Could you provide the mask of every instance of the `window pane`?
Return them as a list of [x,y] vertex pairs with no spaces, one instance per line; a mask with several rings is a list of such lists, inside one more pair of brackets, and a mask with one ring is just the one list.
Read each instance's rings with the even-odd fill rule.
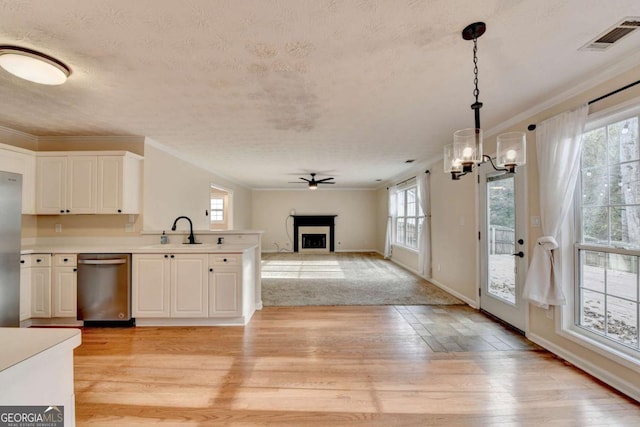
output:
[[417,247],[417,224],[416,218],[407,218],[406,223],[406,245],[413,248]]
[[638,342],[637,315],[637,304],[615,297],[607,296],[607,336],[612,339],[626,345],[637,346]]
[[633,300],[637,300],[637,257],[612,253],[608,254],[607,275],[607,294],[622,297]]
[[637,130],[637,117],[621,121],[608,126],[607,129],[609,140],[609,151],[610,163],[615,163],[633,160],[638,160],[640,156],[638,145]]
[[640,247],[640,206],[628,206],[610,207],[611,235],[611,244],[637,248]]
[[582,306],[580,322],[582,326],[600,334],[604,334],[605,330],[604,325],[605,319],[604,312],[604,295],[602,294],[586,290],[582,290],[581,295],[581,304]]
[[582,280],[582,285],[584,288],[601,292],[605,292],[605,253],[601,252],[583,251],[581,259],[582,263],[582,272],[581,276]]
[[417,189],[413,188],[407,190],[407,210],[406,212],[407,216],[416,216],[416,190]]
[[582,164],[582,169],[600,165],[604,160],[606,163],[607,149],[607,142],[606,133],[604,128],[598,128],[598,129],[588,132],[583,135]]
[[402,217],[406,215],[405,210],[405,191],[399,191],[397,194],[397,215],[398,217]]
[[583,206],[599,206],[608,204],[609,179],[607,175],[608,171],[606,167],[601,168],[595,168],[583,169],[582,174],[582,202]]
[[611,204],[640,204],[640,163],[636,161],[632,162],[611,166],[609,175],[611,200]]
[[404,244],[405,240],[405,219],[403,218],[397,218],[396,237],[396,241],[397,243]]
[[603,207],[589,208],[585,207],[582,211],[583,213],[582,224],[583,228],[582,233],[582,239],[584,243],[607,244],[609,240],[608,235],[609,230],[608,223],[608,207]]

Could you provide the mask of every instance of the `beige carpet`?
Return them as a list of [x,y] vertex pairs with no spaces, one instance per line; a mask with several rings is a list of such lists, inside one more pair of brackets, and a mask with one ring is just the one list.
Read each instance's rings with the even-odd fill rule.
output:
[[316,255],[293,253],[265,253],[262,257],[262,298],[264,306],[347,305],[451,305],[464,303],[425,280],[375,253],[336,253]]

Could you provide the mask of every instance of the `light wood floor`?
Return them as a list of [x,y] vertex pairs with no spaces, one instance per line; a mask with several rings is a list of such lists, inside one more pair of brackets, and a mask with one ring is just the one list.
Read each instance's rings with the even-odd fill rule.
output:
[[541,426],[640,425],[640,406],[472,309],[463,306],[415,307],[376,306],[372,307],[317,307],[267,308],[257,313],[247,327],[134,328],[124,329],[84,328],[83,343],[75,352],[76,425],[134,426],[144,425],[233,426],[331,426],[530,425]]

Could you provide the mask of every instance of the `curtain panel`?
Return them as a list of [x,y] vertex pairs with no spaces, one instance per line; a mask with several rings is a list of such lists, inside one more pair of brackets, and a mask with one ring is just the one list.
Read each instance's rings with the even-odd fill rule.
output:
[[422,226],[418,237],[419,249],[419,255],[418,270],[419,274],[426,278],[431,278],[431,221],[430,186],[430,173],[427,171],[417,178],[418,200],[424,216]]
[[579,172],[582,143],[582,136],[588,112],[588,104],[583,104],[577,109],[557,115],[537,125],[536,134],[536,148],[538,164],[540,209],[542,232],[543,236],[539,238],[534,248],[532,259],[528,270],[523,293],[523,297],[539,307],[547,308],[552,305],[562,305],[566,303],[562,288],[560,266],[554,263],[554,251],[558,246],[561,228],[571,206]]

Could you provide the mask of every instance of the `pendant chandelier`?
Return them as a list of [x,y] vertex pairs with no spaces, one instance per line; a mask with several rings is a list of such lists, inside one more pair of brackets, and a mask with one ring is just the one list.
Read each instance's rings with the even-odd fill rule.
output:
[[514,174],[516,167],[526,163],[526,136],[524,132],[509,132],[497,136],[496,161],[495,165],[491,156],[483,155],[483,134],[480,123],[480,110],[483,105],[479,100],[478,73],[477,40],[486,32],[486,24],[482,22],[477,22],[467,26],[462,32],[463,40],[473,40],[474,88],[473,94],[476,100],[470,107],[474,111],[475,127],[456,131],[453,136],[453,143],[444,147],[444,170],[451,174],[453,180],[459,180],[463,176],[473,171],[473,166],[489,161],[495,170]]

